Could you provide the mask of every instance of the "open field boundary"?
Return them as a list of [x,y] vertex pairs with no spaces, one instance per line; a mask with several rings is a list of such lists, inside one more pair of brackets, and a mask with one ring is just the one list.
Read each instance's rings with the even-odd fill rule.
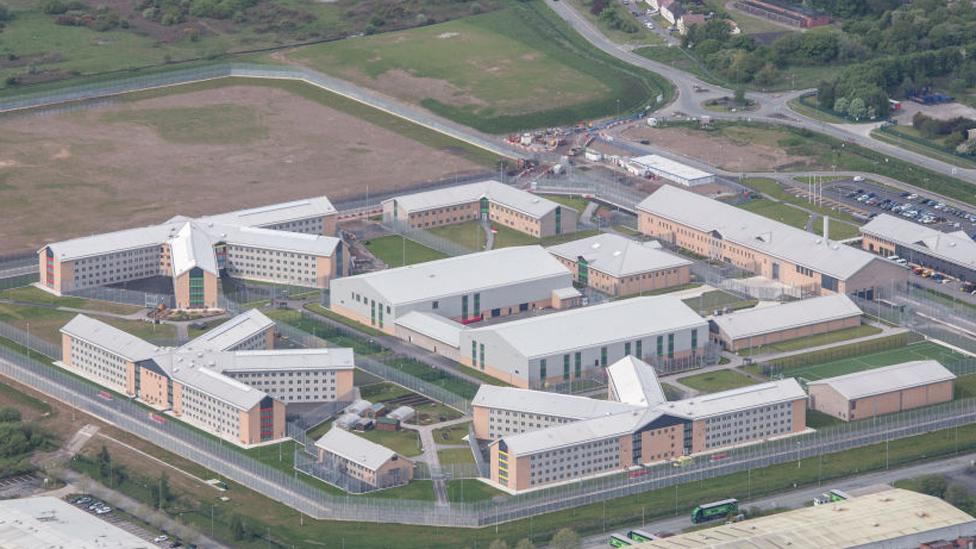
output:
[[126,78],[107,83],[84,84],[51,91],[31,93],[0,100],[0,113],[13,112],[77,102],[103,99],[136,92],[225,78],[247,78],[281,80],[297,80],[357,102],[505,158],[516,159],[529,157],[524,153],[509,149],[491,138],[454,123],[394,102],[352,84],[310,69],[258,64],[227,63]]

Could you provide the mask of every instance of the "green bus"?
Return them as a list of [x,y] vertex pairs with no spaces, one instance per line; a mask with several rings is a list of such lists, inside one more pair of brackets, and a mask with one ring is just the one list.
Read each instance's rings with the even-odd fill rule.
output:
[[641,543],[653,541],[659,539],[659,537],[653,534],[640,530],[636,529],[628,531],[627,536],[632,541]]
[[609,544],[611,547],[618,548],[629,547],[633,544],[626,538],[620,535],[616,534],[612,534],[609,539]]
[[738,513],[738,500],[733,498],[700,505],[694,508],[691,515],[691,519],[692,523],[697,524],[713,520],[724,518]]

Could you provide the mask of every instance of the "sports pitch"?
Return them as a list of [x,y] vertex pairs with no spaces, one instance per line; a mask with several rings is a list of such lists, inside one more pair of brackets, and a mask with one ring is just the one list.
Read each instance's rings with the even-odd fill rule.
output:
[[843,359],[822,363],[815,365],[784,369],[783,374],[787,376],[803,378],[807,380],[818,380],[915,360],[934,359],[943,364],[951,364],[966,357],[941,345],[923,341],[899,348]]

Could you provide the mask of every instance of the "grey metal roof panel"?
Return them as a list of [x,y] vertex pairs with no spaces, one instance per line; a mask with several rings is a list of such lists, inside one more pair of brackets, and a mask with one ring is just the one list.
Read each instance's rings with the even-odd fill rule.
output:
[[274,327],[275,323],[258,309],[254,308],[246,311],[226,321],[200,336],[181,346],[181,350],[225,351],[262,332]]
[[114,524],[56,497],[42,496],[6,500],[0,501],[0,547],[7,549],[51,549],[60,548],[83,549],[150,549],[158,546],[120,528]]
[[858,399],[929,384],[952,380],[957,377],[937,361],[933,360],[916,360],[902,363],[809,382],[807,386],[818,385],[828,385],[849,400]]
[[333,426],[329,431],[315,442],[316,447],[321,448],[374,471],[378,469],[387,462],[397,455],[394,451],[337,427]]
[[846,280],[874,261],[884,261],[865,251],[824,239],[820,236],[691,192],[666,184],[637,205],[638,210],[656,215],[707,233],[717,233],[723,239],[825,274],[840,280]]
[[581,348],[587,348],[602,344],[635,339],[654,334],[679,330],[706,327],[707,323],[692,309],[675,297],[664,295],[631,298],[597,305],[567,310],[468,330],[467,334],[474,338],[485,332],[493,332],[523,356],[527,358],[540,357]]
[[723,415],[762,406],[768,406],[807,398],[807,394],[794,378],[786,379],[763,383],[661,404],[655,408],[665,414],[693,420]]
[[656,169],[690,181],[711,177],[715,174],[713,174],[685,164],[671,160],[662,156],[653,154],[632,158],[631,161],[643,166]]
[[642,408],[625,412],[588,419],[539,430],[502,437],[509,451],[518,457],[570,447],[581,444],[627,435],[663,415],[660,411]]
[[325,216],[338,212],[326,196],[317,197],[234,211],[222,214],[218,214],[204,217],[201,221],[257,227],[280,224],[299,220]]
[[[540,218],[559,207],[559,203],[493,180],[473,183],[435,190],[398,196],[383,202],[395,201],[399,207],[408,212],[425,211],[431,209],[471,203],[486,197],[491,201],[536,218]],[[573,209],[566,206],[561,207],[568,209]]]
[[87,341],[134,362],[148,359],[158,352],[160,348],[111,325],[79,313],[62,327],[60,331],[71,336]]
[[854,302],[844,294],[833,294],[771,306],[741,310],[725,315],[717,316],[712,319],[722,332],[733,339],[738,339],[761,335],[809,325],[860,316],[862,312]]
[[610,386],[614,389],[620,402],[637,406],[655,406],[665,403],[667,399],[653,367],[644,361],[633,356],[628,355],[609,366],[606,370]]
[[525,413],[581,420],[634,410],[641,407],[630,404],[579,396],[482,384],[472,402],[472,406],[501,409]]
[[594,236],[572,241],[547,248],[550,253],[574,262],[580,257],[586,259],[589,268],[602,272],[614,277],[620,277],[692,265],[691,261],[676,255],[663,251],[657,242],[641,243],[623,236],[611,233],[602,233]]
[[539,245],[504,248],[443,259],[336,279],[333,284],[342,285],[358,280],[366,283],[393,305],[433,300],[443,297],[475,292],[481,290],[546,279],[554,279],[562,287],[571,285],[571,275],[565,267]]
[[442,316],[431,313],[419,311],[413,311],[397,318],[395,324],[449,345],[455,348],[459,348],[460,332],[466,328],[461,324]]

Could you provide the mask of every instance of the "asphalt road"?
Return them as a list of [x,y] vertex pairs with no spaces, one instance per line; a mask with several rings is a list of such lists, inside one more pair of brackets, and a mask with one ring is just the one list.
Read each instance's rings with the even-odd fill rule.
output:
[[[757,507],[764,510],[780,508],[798,508],[804,506],[815,497],[830,489],[840,489],[853,495],[870,487],[885,484],[891,484],[898,480],[931,474],[964,474],[964,470],[976,456],[976,452],[944,460],[935,461],[827,482],[821,486],[812,486],[777,494],[773,496],[740,502],[740,508],[748,508]],[[607,547],[607,539],[611,533],[625,534],[628,529],[641,529],[655,534],[663,532],[679,533],[684,529],[693,526],[687,509],[679,509],[678,515],[670,518],[650,522],[644,525],[634,524],[628,528],[612,530],[605,533],[585,538],[583,546],[587,548]]]
[[[854,131],[849,125],[830,124],[804,116],[789,109],[788,102],[810,91],[802,90],[780,93],[767,93],[749,92],[747,97],[760,103],[758,110],[747,113],[721,113],[705,110],[701,103],[708,99],[733,94],[732,90],[704,82],[694,76],[663,63],[656,62],[633,53],[630,49],[614,43],[567,3],[556,0],[546,0],[548,6],[595,47],[625,62],[659,74],[673,83],[679,95],[673,103],[659,111],[663,115],[679,113],[695,117],[710,116],[714,119],[740,120],[789,125],[823,133],[832,137],[866,147],[888,156],[910,162],[936,172],[956,177],[967,182],[976,183],[976,169],[965,169],[956,167],[944,162],[876,140],[861,132]],[[708,92],[695,92],[696,86],[708,89]]]

